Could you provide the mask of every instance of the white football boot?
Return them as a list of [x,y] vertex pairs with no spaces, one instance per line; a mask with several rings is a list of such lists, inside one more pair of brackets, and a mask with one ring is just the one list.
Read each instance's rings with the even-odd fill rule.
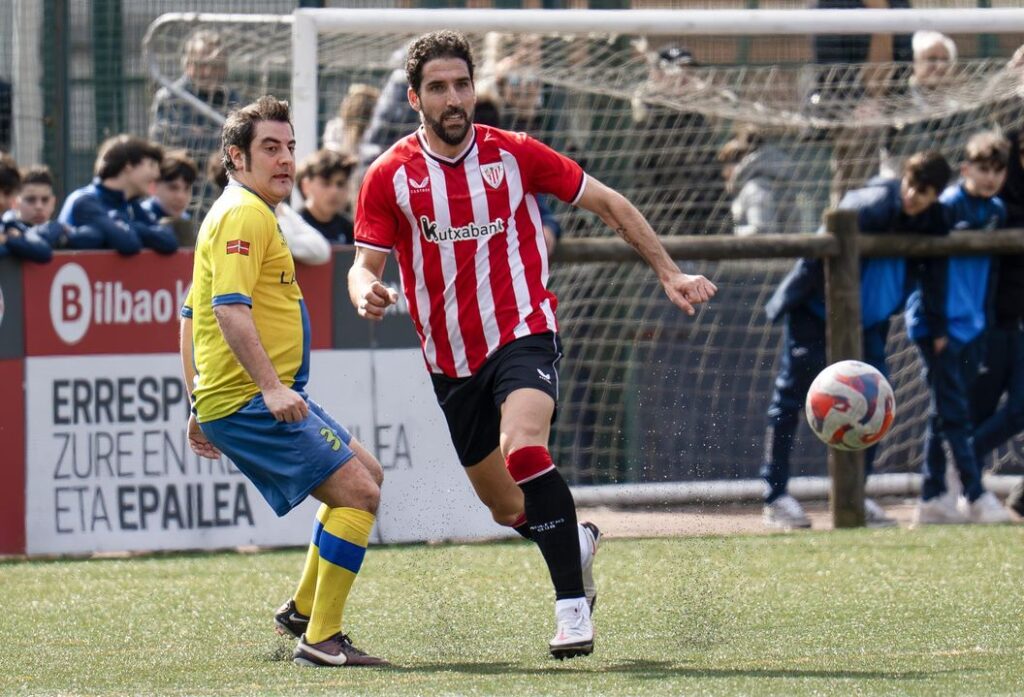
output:
[[556,632],[549,644],[550,653],[555,658],[561,660],[592,654],[594,643],[594,629],[591,621],[589,605],[585,597],[556,601],[555,609],[556,621]]

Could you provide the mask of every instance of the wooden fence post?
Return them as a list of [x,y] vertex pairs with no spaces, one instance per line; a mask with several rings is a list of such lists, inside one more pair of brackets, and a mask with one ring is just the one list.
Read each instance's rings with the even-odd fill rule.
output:
[[[826,228],[838,241],[839,254],[824,258],[826,290],[827,358],[829,366],[838,361],[850,359],[863,360],[860,291],[860,265],[857,216],[855,211],[832,210],[826,213],[825,222]],[[828,448],[828,467],[831,481],[830,503],[834,528],[864,527],[864,451],[846,452]]]

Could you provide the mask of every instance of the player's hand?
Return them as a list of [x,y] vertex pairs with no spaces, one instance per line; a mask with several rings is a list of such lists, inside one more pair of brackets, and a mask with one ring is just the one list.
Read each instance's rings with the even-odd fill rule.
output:
[[689,275],[680,272],[663,283],[667,295],[674,304],[691,316],[695,314],[694,305],[709,301],[715,294],[718,288],[713,283],[701,275]]
[[210,459],[220,459],[221,453],[207,438],[198,425],[194,412],[189,418],[187,430],[187,434],[190,447],[193,452],[202,457]]
[[291,423],[299,422],[305,419],[308,414],[308,405],[300,394],[282,384],[280,384],[263,392],[263,396],[265,404],[276,420]]
[[384,316],[386,308],[398,302],[398,292],[377,281],[373,282],[360,298],[357,310],[359,315],[364,318],[374,320],[381,320]]
[[942,354],[948,345],[949,340],[947,336],[943,336],[941,337],[935,337],[933,340],[933,348],[936,355]]

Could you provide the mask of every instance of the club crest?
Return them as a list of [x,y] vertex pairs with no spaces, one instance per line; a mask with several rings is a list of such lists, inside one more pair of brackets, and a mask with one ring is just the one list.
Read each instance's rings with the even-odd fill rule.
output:
[[481,170],[482,176],[486,183],[492,188],[497,189],[504,180],[505,172],[503,163],[500,162],[481,166]]

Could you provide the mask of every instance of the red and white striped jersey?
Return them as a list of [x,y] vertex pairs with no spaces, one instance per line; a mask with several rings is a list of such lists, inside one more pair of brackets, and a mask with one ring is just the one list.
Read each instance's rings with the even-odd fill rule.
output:
[[432,153],[421,130],[399,141],[370,166],[360,189],[355,225],[355,245],[386,252],[395,251],[404,291],[429,371],[453,377],[471,376],[495,350],[516,338],[556,330],[556,297],[547,289],[548,265],[546,246],[535,195],[548,193],[575,204],[585,189],[586,175],[577,163],[528,136],[475,124],[473,140],[454,160]]

